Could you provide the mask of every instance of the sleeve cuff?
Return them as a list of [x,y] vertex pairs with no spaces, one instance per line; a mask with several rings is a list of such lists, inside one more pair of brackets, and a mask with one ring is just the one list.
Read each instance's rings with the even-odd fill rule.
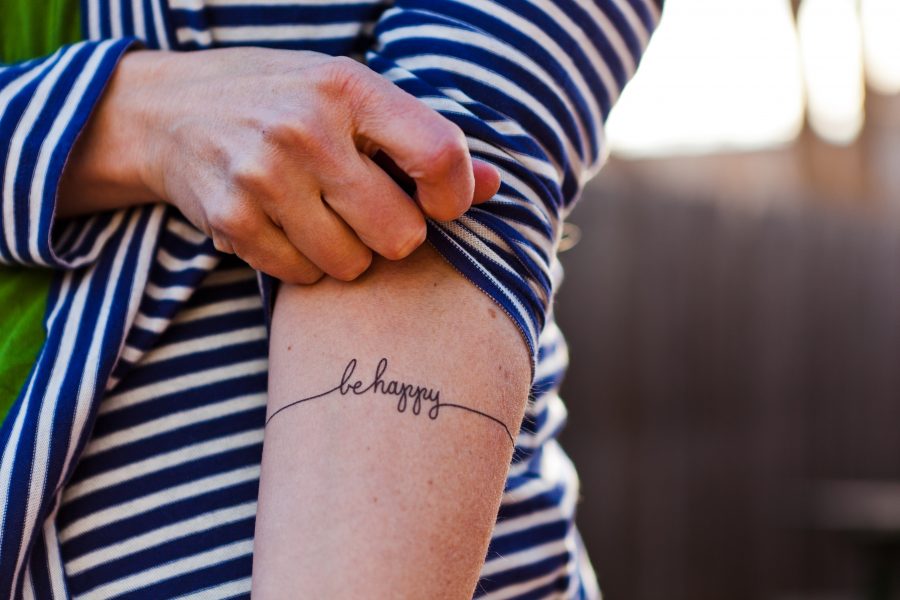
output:
[[9,140],[0,150],[0,209],[0,263],[70,269],[80,267],[96,259],[115,230],[113,216],[105,214],[71,220],[64,229],[56,226],[54,213],[59,182],[69,154],[109,81],[121,56],[140,40],[128,37],[114,40],[88,41],[64,46],[50,56],[0,69],[0,139]]

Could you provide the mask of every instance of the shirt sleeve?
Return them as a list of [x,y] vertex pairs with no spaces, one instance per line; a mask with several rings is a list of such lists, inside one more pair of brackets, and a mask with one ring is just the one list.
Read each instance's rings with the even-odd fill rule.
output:
[[496,301],[517,325],[532,353],[532,375],[537,361],[537,339],[545,323],[554,292],[551,271],[564,220],[586,183],[608,156],[603,131],[605,119],[625,84],[632,77],[660,16],[663,0],[399,0],[381,16],[374,30],[374,44],[365,57],[368,65],[460,126],[468,138],[471,154],[500,168],[503,186],[491,201],[472,207],[463,217],[449,222],[428,221],[428,240],[460,272]]
[[56,222],[54,216],[58,186],[63,169],[77,137],[82,130],[122,54],[137,40],[132,37],[112,40],[92,41],[66,45],[50,56],[10,65],[0,65],[0,160],[0,264],[72,269],[95,260],[115,230],[113,215],[109,213]]

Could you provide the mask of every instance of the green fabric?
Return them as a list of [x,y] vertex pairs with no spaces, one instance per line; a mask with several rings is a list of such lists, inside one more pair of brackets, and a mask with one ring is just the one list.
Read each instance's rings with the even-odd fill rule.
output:
[[[2,266],[0,270],[0,423],[5,418],[26,380],[45,340],[44,317],[52,272],[46,269]],[[47,55],[55,51],[61,46],[81,40],[80,0],[0,0],[0,63],[11,63]]]
[[52,272],[45,269],[2,267],[0,271],[0,334],[0,423],[19,394],[45,340],[44,316]]
[[47,55],[55,51],[62,45],[81,40],[80,5],[79,0],[0,0],[0,62],[10,63]]

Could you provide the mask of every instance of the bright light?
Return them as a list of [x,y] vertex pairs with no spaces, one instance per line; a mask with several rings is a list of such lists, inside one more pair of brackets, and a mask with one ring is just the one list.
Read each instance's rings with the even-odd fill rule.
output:
[[886,94],[900,93],[900,2],[896,0],[861,0],[861,18],[864,36],[863,38],[866,76],[869,84],[874,90]]
[[609,118],[607,131],[612,151],[620,155],[645,156],[760,149],[781,145],[794,139],[802,127],[804,102],[798,43],[789,0],[667,0],[661,24],[654,35],[638,72],[626,89]]
[[863,101],[865,96],[862,57],[862,46],[859,21],[854,0],[803,0],[799,8],[797,26],[799,31],[807,90],[810,124],[814,131],[829,142],[840,144],[849,144],[858,136],[864,121]]

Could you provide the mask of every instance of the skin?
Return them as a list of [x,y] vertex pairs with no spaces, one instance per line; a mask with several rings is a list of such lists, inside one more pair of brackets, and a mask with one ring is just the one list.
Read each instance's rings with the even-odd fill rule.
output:
[[[444,408],[437,419],[396,410],[396,399],[372,391],[359,395],[331,395],[284,409],[266,425],[254,548],[253,599],[315,598],[370,599],[469,599],[473,595],[498,510],[513,450],[505,429],[489,419],[464,411]],[[404,260],[394,262],[378,257],[364,275],[350,283],[327,277],[314,286],[282,286],[276,302],[270,348],[268,415],[291,402],[335,387],[349,359],[358,359],[355,375],[368,384],[380,357],[389,358],[388,377],[437,389],[445,402],[456,402],[498,417],[515,436],[529,392],[530,356],[518,329],[496,304],[449,265],[428,243]]]
[[[58,197],[57,216],[67,217],[148,202],[170,202],[222,249],[283,280],[277,296],[270,343],[269,416],[294,401],[337,386],[349,359],[358,359],[358,378],[370,380],[380,357],[390,359],[388,377],[438,390],[443,400],[489,414],[505,426],[472,411],[444,408],[437,419],[397,410],[397,399],[373,392],[332,396],[285,408],[266,426],[253,564],[253,598],[471,598],[494,524],[513,449],[509,436],[516,434],[530,390],[530,355],[521,333],[500,307],[446,262],[425,240],[425,217],[449,221],[497,192],[500,177],[492,167],[471,159],[460,129],[389,82],[354,61],[310,53],[244,48],[179,54],[144,50],[127,52],[67,162]],[[374,162],[380,150],[417,186],[413,199]]]

